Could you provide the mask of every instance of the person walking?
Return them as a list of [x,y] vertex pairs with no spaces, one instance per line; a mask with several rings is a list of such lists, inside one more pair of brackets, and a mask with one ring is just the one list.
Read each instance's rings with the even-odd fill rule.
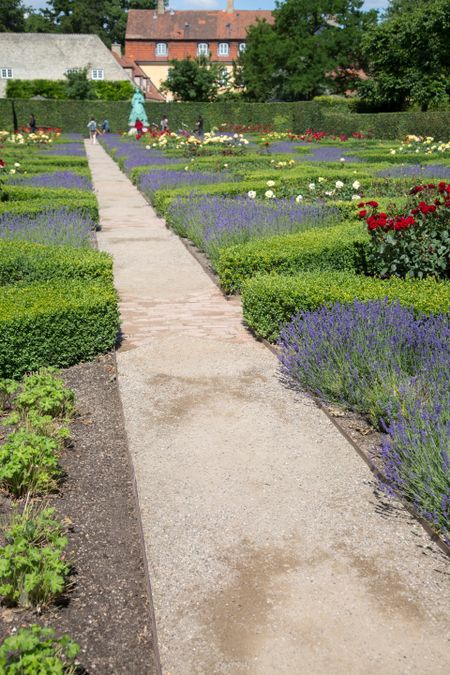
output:
[[202,115],[200,114],[197,120],[196,125],[196,130],[199,137],[199,138],[203,138],[203,127],[204,123]]
[[29,119],[29,123],[30,133],[35,133],[36,131],[37,126],[36,123],[36,119],[33,113],[32,112]]
[[168,132],[169,128],[169,123],[168,119],[166,115],[164,115],[160,122],[161,130],[163,133]]
[[102,124],[102,132],[105,133],[110,133],[110,125],[108,119],[105,118]]
[[91,142],[92,144],[96,144],[96,140],[98,131],[96,120],[92,117],[88,124],[87,123],[87,127],[89,130]]

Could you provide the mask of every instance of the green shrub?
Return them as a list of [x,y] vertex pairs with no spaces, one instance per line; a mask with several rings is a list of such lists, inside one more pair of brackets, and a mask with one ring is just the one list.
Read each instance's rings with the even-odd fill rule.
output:
[[[8,99],[28,99],[38,96],[50,99],[54,99],[67,100],[67,80],[55,80],[35,79],[33,80],[12,80],[8,81],[6,89],[6,95]],[[94,98],[106,101],[124,101],[128,100],[132,97],[134,90],[132,83],[127,80],[119,81],[94,81],[90,80],[89,82],[92,92]],[[33,107],[35,107],[35,101],[33,101]]]
[[12,201],[0,202],[0,216],[2,213],[27,214],[35,214],[50,210],[53,208],[66,208],[84,212],[90,216],[96,224],[96,228],[99,229],[98,223],[99,219],[98,205],[94,197],[85,192],[85,196],[74,199],[71,197],[64,196],[56,204],[51,200],[47,199],[41,191],[41,197],[28,201]]
[[0,332],[2,336],[0,343],[0,377],[18,377],[25,373],[47,366],[64,367],[89,359],[114,347],[119,327],[119,319],[116,295],[111,283],[77,280],[56,280],[19,287],[11,286],[0,288]]
[[65,581],[70,569],[63,557],[68,542],[61,525],[54,517],[54,509],[47,508],[37,513],[27,510],[21,515],[15,517],[11,525],[4,533],[6,545],[0,549],[0,593],[8,603],[28,607],[46,606],[64,591]]
[[78,249],[68,246],[49,246],[27,242],[17,241],[0,241],[0,287],[12,284],[25,283],[55,279],[70,279],[101,280],[107,283],[112,283],[112,260],[109,254],[89,249]]
[[0,482],[1,486],[15,496],[20,497],[28,493],[32,495],[45,494],[55,489],[61,472],[58,464],[59,454],[59,442],[55,439],[28,431],[23,428],[9,434],[5,443],[0,448]]
[[260,275],[247,280],[243,283],[242,290],[243,311],[245,320],[258,336],[274,341],[278,338],[281,325],[287,322],[294,315],[301,311],[313,310],[323,305],[330,305],[335,302],[347,303],[357,299],[362,301],[387,298],[426,313],[448,312],[450,305],[450,283],[432,279],[420,280],[404,280],[393,278],[386,280],[376,279],[348,272],[314,271],[295,276],[273,275]]
[[[30,201],[43,199],[47,200],[47,204],[56,202],[54,206],[61,206],[61,201],[71,200],[74,204],[78,203],[79,199],[88,197],[90,195],[84,190],[59,188],[47,188],[4,184],[4,191],[7,196],[7,201]],[[95,203],[95,194],[90,194],[91,201]]]
[[0,672],[10,675],[75,675],[76,671],[75,659],[80,649],[78,645],[67,635],[57,638],[53,629],[40,627],[39,625],[33,625],[29,628],[21,628],[16,634],[6,638],[0,647]]
[[254,240],[244,244],[223,249],[219,251],[216,269],[222,286],[227,293],[238,291],[244,280],[260,272],[276,272],[286,274],[295,274],[304,270],[361,270],[364,265],[364,246],[368,241],[368,235],[362,229],[360,224],[350,226],[346,224],[327,228],[310,230],[296,234],[280,235],[261,240]]

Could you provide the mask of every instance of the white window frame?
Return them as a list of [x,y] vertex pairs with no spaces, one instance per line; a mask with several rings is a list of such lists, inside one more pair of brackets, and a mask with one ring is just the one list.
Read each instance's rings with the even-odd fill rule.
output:
[[156,44],[155,51],[155,55],[158,56],[167,56],[168,54],[168,46],[166,42],[159,42],[157,43]]
[[239,53],[245,52],[246,48],[246,44],[245,42],[241,42],[240,44],[239,42]]
[[229,56],[230,50],[230,46],[228,42],[220,42],[218,45],[218,55],[221,56]]
[[8,67],[3,67],[0,69],[0,73],[1,79],[13,79],[13,69]]
[[92,80],[104,80],[104,69],[102,68],[94,68],[91,70],[91,74]]
[[197,55],[200,56],[202,55],[207,56],[209,53],[209,47],[208,43],[204,42],[200,42],[197,46]]

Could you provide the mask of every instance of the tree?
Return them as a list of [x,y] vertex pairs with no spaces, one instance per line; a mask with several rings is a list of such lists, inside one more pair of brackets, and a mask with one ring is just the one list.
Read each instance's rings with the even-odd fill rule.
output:
[[[31,11],[26,23],[26,31],[31,32],[92,33],[98,35],[108,47],[114,42],[124,42],[127,17],[127,10],[132,9],[155,9],[158,0],[97,0],[93,2],[89,0],[48,0],[46,8],[39,11]],[[17,0],[1,0],[8,2],[19,1]]]
[[278,3],[274,14],[275,20],[273,25],[261,22],[248,30],[247,49],[240,57],[241,77],[245,86],[247,97],[256,100],[308,100],[319,94],[335,92],[348,87],[348,80],[356,77],[355,71],[361,64],[362,53],[360,48],[363,32],[376,21],[376,12],[362,12],[363,0],[287,0],[283,3]]
[[23,32],[25,29],[25,8],[21,0],[1,0],[0,7],[0,32]]
[[92,89],[91,83],[87,76],[87,68],[66,73],[67,84],[66,85],[66,95],[69,100],[83,100],[95,98]]
[[181,60],[171,60],[167,79],[161,84],[161,90],[171,92],[176,100],[191,101],[209,101],[214,100],[217,96],[219,89],[227,83],[224,80],[223,65],[216,63],[212,63],[208,57],[204,56],[200,56],[195,59],[188,58]]
[[370,63],[368,71],[369,80],[360,86],[360,96],[377,110],[401,110],[412,104],[417,104],[422,110],[448,104],[450,89],[450,0],[424,0],[413,6],[405,0],[396,0],[394,8],[379,25],[365,37],[363,48]]

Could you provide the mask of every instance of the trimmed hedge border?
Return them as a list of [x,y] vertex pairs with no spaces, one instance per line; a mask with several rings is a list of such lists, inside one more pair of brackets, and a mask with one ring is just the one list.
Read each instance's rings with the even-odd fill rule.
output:
[[424,280],[405,280],[394,278],[383,280],[364,276],[349,272],[335,272],[325,271],[306,272],[297,276],[269,275],[260,275],[244,281],[242,288],[242,301],[244,318],[247,324],[258,336],[275,342],[279,337],[281,325],[286,323],[296,314],[302,311],[314,310],[323,305],[330,305],[335,302],[350,303],[357,299],[363,301],[387,298],[426,313],[450,312],[450,283],[429,278]]
[[81,279],[93,281],[97,280],[112,285],[113,276],[112,269],[112,259],[108,254],[89,249],[78,249],[68,246],[48,246],[41,244],[19,241],[0,241],[0,287],[5,286],[57,279]]
[[67,367],[114,348],[119,327],[119,318],[116,294],[111,285],[97,282],[55,280],[18,287],[14,286],[0,288],[0,377],[17,377],[45,366]]
[[278,235],[269,238],[250,241],[244,244],[228,247],[220,250],[215,266],[223,289],[228,293],[233,293],[240,289],[244,280],[260,272],[269,273],[295,274],[307,270],[341,270],[362,271],[364,267],[364,246],[368,239],[367,233],[363,231],[360,224],[346,224],[326,228],[312,229],[299,233]]

